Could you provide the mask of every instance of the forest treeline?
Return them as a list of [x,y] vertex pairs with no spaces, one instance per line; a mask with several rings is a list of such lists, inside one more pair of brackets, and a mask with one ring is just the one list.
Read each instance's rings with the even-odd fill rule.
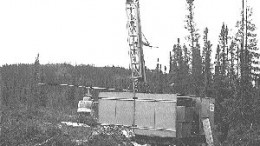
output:
[[[123,88],[128,88],[127,86],[131,84],[126,80],[130,73],[128,70],[122,68],[110,67],[106,67],[100,68],[87,65],[72,66],[72,65],[64,63],[65,64],[55,64],[39,65],[39,69],[38,73],[35,73],[35,69],[37,65],[33,64],[20,64],[6,65],[2,66],[1,70],[2,78],[2,96],[3,94],[2,104],[7,105],[7,106],[31,103],[39,104],[39,106],[61,107],[63,106],[65,107],[71,103],[71,107],[75,106],[76,108],[78,100],[82,99],[83,96],[86,91],[84,88],[80,88],[67,86],[59,86],[59,84],[69,84],[87,86],[111,87],[116,87],[120,86]],[[47,83],[47,85],[40,86],[38,83]],[[39,100],[37,101],[31,101],[33,100]],[[37,97],[34,95],[37,94]]]
[[[2,104],[8,106],[16,106],[21,104],[25,105],[30,104],[34,104],[28,106],[43,106],[60,108],[70,106],[76,109],[78,101],[87,93],[87,88],[80,88],[76,86],[96,87],[111,88],[115,91],[132,91],[131,70],[120,67],[95,67],[91,65],[72,65],[64,63],[62,64],[51,64],[41,65],[37,57],[34,64],[6,64],[1,67],[2,82]],[[161,87],[159,88],[163,74],[162,72],[158,73],[158,70],[147,70],[148,83],[149,85],[146,91],[153,93],[157,92],[162,93],[166,90]],[[60,86],[60,84],[66,84],[77,85],[73,87],[69,86]],[[45,85],[37,84],[39,83],[46,83]]]

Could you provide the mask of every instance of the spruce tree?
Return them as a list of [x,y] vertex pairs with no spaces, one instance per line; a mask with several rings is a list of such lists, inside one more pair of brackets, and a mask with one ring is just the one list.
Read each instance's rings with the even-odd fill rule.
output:
[[185,44],[184,44],[182,48],[183,52],[183,65],[182,72],[183,78],[184,94],[186,95],[190,93],[191,93],[190,88],[191,88],[190,83],[190,63],[191,57],[190,53],[191,54],[189,50],[188,49]]
[[208,28],[205,28],[204,33],[204,38],[203,36],[204,44],[202,55],[203,70],[204,82],[204,87],[203,96],[209,96],[209,88],[211,85],[212,76],[211,71],[211,54],[212,50],[211,49],[212,45],[210,41],[208,39]]
[[234,93],[226,104],[228,115],[227,120],[228,118],[231,128],[229,132],[229,142],[235,145],[259,145],[258,134],[260,130],[259,125],[258,113],[259,99],[257,89],[253,85],[255,77],[254,75],[259,68],[257,67],[259,56],[256,35],[255,31],[256,27],[251,18],[252,14],[252,10],[250,7],[246,7],[246,12],[244,9],[244,0],[242,4],[243,7],[242,12],[242,20],[237,22],[237,26],[238,30],[235,37],[235,45],[234,46],[238,49],[237,54],[237,62],[239,65],[236,70],[237,72],[236,81],[234,91]]
[[227,75],[228,61],[228,30],[227,25],[226,25],[223,23],[219,37],[219,41],[220,53],[219,55],[220,67],[221,68],[220,72],[222,75],[223,76]]
[[39,55],[38,53],[34,63],[33,68],[33,75],[31,83],[31,92],[32,94],[30,95],[30,98],[33,98],[29,100],[33,101],[32,106],[37,107],[40,105],[40,97],[38,84],[40,81],[40,68]]
[[187,18],[186,21],[185,30],[186,28],[189,32],[189,34],[187,37],[189,44],[192,56],[191,59],[191,94],[199,95],[200,93],[200,88],[202,84],[201,80],[202,78],[201,73],[202,75],[202,71],[200,49],[199,40],[200,36],[198,32],[198,29],[196,29],[196,25],[194,21],[194,8],[195,8],[194,4],[194,0],[186,0],[187,4],[188,14],[186,17]]
[[214,95],[216,107],[215,114],[215,121],[219,128],[219,130],[223,133],[220,137],[220,141],[224,141],[226,139],[229,128],[229,124],[226,117],[227,117],[226,113],[227,109],[225,103],[232,94],[232,90],[230,90],[230,81],[229,76],[230,68],[229,70],[230,64],[229,66],[230,62],[229,47],[228,42],[229,41],[228,32],[229,31],[227,26],[223,23],[219,36],[219,42],[217,46],[215,58],[215,70],[214,81],[214,85],[213,85],[215,90]]
[[177,93],[182,95],[186,95],[190,93],[189,91],[190,87],[190,83],[189,76],[190,78],[189,68],[190,58],[190,54],[186,46],[185,45],[181,46],[180,41],[179,37],[176,44],[175,43],[172,50],[170,53],[170,71],[168,77],[169,75],[169,85],[173,86],[172,87],[172,91],[173,93]]
[[[236,40],[238,45],[242,44],[239,50],[239,57],[241,66],[240,67],[240,94],[238,97],[242,104],[241,107],[243,115],[244,116],[249,118],[245,118],[250,121],[251,117],[252,117],[251,113],[252,109],[250,105],[254,104],[253,103],[252,94],[254,76],[255,74],[259,69],[257,66],[259,62],[259,52],[258,54],[259,49],[257,46],[257,41],[256,36],[257,36],[255,32],[256,28],[255,24],[253,22],[251,17],[253,13],[251,8],[247,6],[245,15],[245,19],[242,19],[246,22],[238,21],[237,24],[238,31],[236,34]],[[243,11],[242,14],[244,14]]]

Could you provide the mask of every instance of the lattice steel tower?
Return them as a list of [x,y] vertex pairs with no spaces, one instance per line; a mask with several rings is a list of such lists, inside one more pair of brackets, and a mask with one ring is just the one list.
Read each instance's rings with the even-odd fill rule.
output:
[[143,47],[142,34],[140,20],[139,1],[140,0],[126,0],[126,4],[127,22],[128,37],[127,39],[129,46],[130,52],[129,50],[130,58],[130,62],[132,73],[132,77],[134,81],[135,82],[139,81],[143,81],[146,82],[145,67],[144,57],[143,52]]

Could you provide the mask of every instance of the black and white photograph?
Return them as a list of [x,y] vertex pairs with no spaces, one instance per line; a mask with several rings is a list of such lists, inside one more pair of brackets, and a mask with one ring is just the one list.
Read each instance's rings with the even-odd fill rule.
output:
[[0,146],[260,146],[260,1],[254,0],[109,0],[0,0]]

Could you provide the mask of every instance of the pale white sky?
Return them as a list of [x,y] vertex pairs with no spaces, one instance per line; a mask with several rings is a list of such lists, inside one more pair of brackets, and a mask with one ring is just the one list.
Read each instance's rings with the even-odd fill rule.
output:
[[[40,53],[40,63],[63,63],[65,62],[75,64],[94,64],[97,66],[113,65],[118,66],[128,67],[130,62],[128,54],[125,4],[125,0],[26,0],[0,0],[0,65],[15,63],[33,63],[37,53]],[[169,52],[179,36],[181,39],[181,44],[185,42],[184,38],[188,33],[184,28],[185,22],[184,22],[187,12],[185,4],[187,0],[140,0],[142,30],[149,42],[153,45],[160,47],[156,49],[144,48],[144,52],[146,64],[151,69],[155,68],[157,58],[160,58],[160,62],[168,67],[169,63]],[[222,23],[226,22],[230,28],[234,28],[236,21],[240,19],[241,0],[195,0],[195,19],[198,28],[202,34],[205,27],[209,27],[209,38],[213,44],[213,49],[216,49],[217,40],[221,27]],[[258,37],[258,41],[260,38],[260,9],[260,0],[248,0],[249,4],[254,8],[254,22],[259,29],[257,29]]]

